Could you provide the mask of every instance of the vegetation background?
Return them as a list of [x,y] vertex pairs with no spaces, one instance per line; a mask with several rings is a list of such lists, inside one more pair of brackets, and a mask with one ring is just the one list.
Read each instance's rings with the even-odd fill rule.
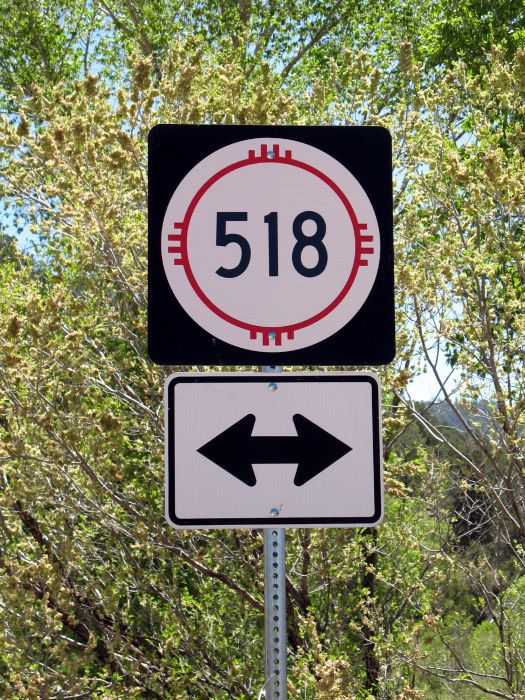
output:
[[[163,444],[161,391],[168,368],[154,367],[146,355],[146,134],[155,123],[381,124],[393,132],[394,158],[398,357],[380,372],[384,387],[386,519],[377,530],[294,530],[288,535],[289,697],[300,700],[525,699],[525,377],[523,367],[525,351],[525,9],[521,0],[186,0],[6,0],[0,14],[0,196],[3,208],[0,256],[0,696],[5,699],[158,698],[231,700],[257,697],[263,682],[262,537],[258,530],[172,532],[163,521]],[[431,372],[436,398],[420,403],[411,398],[412,379]]]

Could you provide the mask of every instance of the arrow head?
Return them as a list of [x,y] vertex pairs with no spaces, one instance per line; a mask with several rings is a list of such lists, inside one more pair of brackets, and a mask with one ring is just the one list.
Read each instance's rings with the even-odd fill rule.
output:
[[302,486],[353,449],[300,414],[294,414],[293,419],[299,440],[300,450],[300,457],[294,480],[295,486]]
[[247,485],[253,487],[256,483],[256,478],[251,461],[249,447],[252,432],[255,422],[254,414],[248,414],[197,450],[202,455]]

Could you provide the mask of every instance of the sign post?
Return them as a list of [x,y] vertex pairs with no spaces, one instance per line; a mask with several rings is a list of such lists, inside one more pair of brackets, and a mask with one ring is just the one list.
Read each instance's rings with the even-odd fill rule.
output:
[[[285,528],[264,528],[264,575],[265,657],[265,697],[269,700],[287,700],[287,624],[286,601],[286,553]],[[281,366],[264,366],[262,372],[279,374],[283,371]]]
[[309,374],[283,373],[281,366],[266,366],[260,374],[182,374],[169,377],[165,387],[166,443],[166,517],[173,526],[183,528],[264,527],[265,635],[265,697],[272,700],[287,699],[286,680],[287,623],[286,615],[285,530],[283,526],[330,526],[375,525],[382,519],[383,506],[379,383],[373,375],[362,373],[327,373]]
[[203,126],[165,124],[152,128],[149,137],[148,353],[160,365],[260,365],[264,374],[174,374],[165,381],[165,506],[167,523],[176,528],[264,527],[265,633],[265,682],[257,699],[287,700],[285,527],[369,527],[379,524],[383,515],[383,497],[379,382],[374,375],[362,373],[282,374],[282,365],[383,365],[395,356],[391,140],[388,132],[381,127]]
[[287,620],[286,613],[285,528],[266,528],[264,532],[264,581],[265,603],[264,607],[265,623],[265,681],[264,688],[266,700],[287,700]]

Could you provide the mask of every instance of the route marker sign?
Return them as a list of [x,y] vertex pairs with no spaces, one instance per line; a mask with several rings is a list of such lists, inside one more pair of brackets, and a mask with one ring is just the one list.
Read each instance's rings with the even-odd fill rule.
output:
[[189,528],[374,526],[382,519],[383,501],[379,382],[374,375],[365,373],[273,374],[192,373],[171,375],[165,383],[166,451],[166,519],[174,527]]
[[279,127],[158,125],[149,134],[149,355],[158,364],[314,364],[386,364],[395,356],[392,232],[392,182],[390,134],[380,127]]

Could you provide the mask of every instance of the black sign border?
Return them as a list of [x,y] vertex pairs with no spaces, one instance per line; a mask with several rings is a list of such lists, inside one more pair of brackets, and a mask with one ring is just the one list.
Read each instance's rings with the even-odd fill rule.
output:
[[[384,506],[381,473],[381,441],[379,389],[379,382],[375,376],[367,373],[346,375],[322,373],[313,375],[286,373],[253,375],[246,373],[235,374],[207,373],[196,375],[176,375],[167,381],[165,389],[167,399],[165,421],[166,446],[165,483],[165,514],[167,523],[174,527],[203,529],[207,527],[220,528],[299,527],[372,527],[380,524],[384,514]],[[270,381],[278,383],[287,382],[329,383],[334,382],[370,383],[372,392],[373,448],[374,470],[374,514],[368,518],[347,517],[321,518],[228,518],[182,519],[177,517],[175,511],[175,403],[175,386],[180,383],[266,383]]]
[[[385,128],[376,126],[271,126],[177,125],[159,124],[149,132],[148,207],[149,244],[148,251],[148,354],[155,363],[162,365],[228,365],[235,366],[258,365],[284,365],[315,366],[337,365],[372,366],[388,364],[395,358],[395,337],[391,136]],[[164,214],[174,191],[189,171],[211,153],[227,145],[250,138],[283,138],[301,141],[320,149],[337,160],[355,176],[369,197],[377,217],[381,236],[381,255],[376,280],[366,301],[356,315],[340,330],[321,342],[296,350],[266,353],[237,347],[221,340],[199,326],[182,308],[171,291],[162,263],[160,239]]]

